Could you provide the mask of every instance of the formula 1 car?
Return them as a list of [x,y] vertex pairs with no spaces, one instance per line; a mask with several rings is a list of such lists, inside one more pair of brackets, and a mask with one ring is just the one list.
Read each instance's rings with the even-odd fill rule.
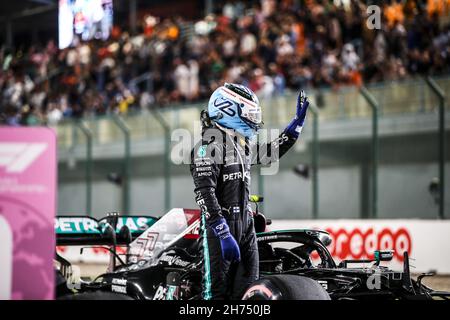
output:
[[[57,245],[102,246],[109,251],[110,261],[107,272],[99,275],[92,281],[81,280],[74,284],[70,282],[72,274],[70,262],[57,253],[55,260],[59,265],[57,272],[57,299],[131,299],[178,300],[201,299],[201,276],[202,256],[199,249],[199,237],[200,215],[199,210],[173,209],[159,219],[151,217],[121,217],[117,215],[111,215],[99,221],[91,218],[81,217],[72,218],[62,217],[57,219]],[[356,300],[379,299],[393,300],[398,299],[450,299],[450,292],[434,291],[422,283],[422,278],[431,274],[422,274],[415,280],[411,278],[408,260],[408,253],[404,253],[404,266],[402,271],[394,271],[380,265],[381,261],[391,261],[394,251],[375,251],[374,259],[358,260],[346,260],[336,264],[326,246],[332,242],[327,232],[307,229],[297,230],[265,231],[268,222],[257,209],[254,216],[260,257],[260,278],[248,288],[242,298],[244,300]],[[70,228],[70,223],[76,223],[90,228]],[[118,254],[116,250],[117,246],[124,246],[124,254]],[[138,223],[127,223],[127,218],[142,222],[138,228]],[[66,226],[66,230],[61,229],[61,225]],[[256,196],[254,202],[260,201]]]

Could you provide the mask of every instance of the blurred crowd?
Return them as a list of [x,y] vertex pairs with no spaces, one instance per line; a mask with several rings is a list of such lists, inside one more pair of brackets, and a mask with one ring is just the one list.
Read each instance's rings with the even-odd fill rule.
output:
[[444,22],[449,14],[449,0],[428,0],[376,1],[381,6],[380,29],[372,29],[367,23],[368,15],[366,1],[348,0],[323,1],[317,0],[259,0],[255,1],[225,1],[220,11],[196,21],[187,21],[181,17],[161,19],[153,16],[145,16],[140,23],[139,31],[135,36],[117,26],[113,28],[110,39],[106,41],[95,40],[88,42],[75,41],[71,47],[59,51],[55,42],[14,50],[3,46],[0,51],[0,120],[11,125],[47,123],[52,126],[65,117],[119,113],[178,103],[206,100],[213,90],[224,82],[237,82],[248,86],[261,97],[282,94],[286,88],[325,87],[337,88],[343,86],[380,81],[399,80],[419,74],[444,74],[450,71],[450,26]]

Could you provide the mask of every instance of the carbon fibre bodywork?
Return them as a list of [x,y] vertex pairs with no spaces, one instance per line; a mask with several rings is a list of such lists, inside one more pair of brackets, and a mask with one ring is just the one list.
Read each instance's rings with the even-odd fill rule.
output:
[[[406,299],[450,299],[450,293],[432,290],[421,283],[422,278],[430,274],[425,274],[413,280],[410,275],[408,254],[404,252],[404,265],[402,271],[395,271],[380,265],[383,260],[388,262],[389,258],[383,258],[383,253],[378,252],[373,259],[350,261],[343,261],[337,264],[327,248],[331,240],[326,231],[304,229],[300,230],[282,230],[257,233],[260,262],[260,277],[284,274],[303,276],[317,281],[329,294],[332,300],[362,300],[381,299],[385,300]],[[132,260],[128,255],[121,258],[110,248],[112,262],[109,266],[109,271],[88,282],[80,281],[75,285],[75,291],[59,290],[63,295],[87,292],[113,292],[137,299],[169,300],[174,299],[186,300],[191,299],[201,299],[201,283],[202,279],[201,268],[203,261],[199,249],[199,241],[194,231],[199,219],[191,219],[190,226],[165,247],[149,259]],[[57,243],[63,239],[65,244],[94,245],[117,244],[117,238],[124,245],[124,231],[120,237],[115,236],[114,228],[104,228],[109,236],[103,235],[98,238],[99,243],[92,242],[92,238],[77,238],[77,241],[68,241],[68,235],[57,236]],[[58,255],[56,260],[64,267],[58,275],[67,278],[70,273],[70,263]],[[59,281],[60,286],[68,283]],[[89,243],[83,239],[89,239]]]

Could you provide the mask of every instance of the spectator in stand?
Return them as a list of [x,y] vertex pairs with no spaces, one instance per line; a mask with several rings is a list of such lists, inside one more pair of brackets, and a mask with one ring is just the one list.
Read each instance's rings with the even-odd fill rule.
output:
[[248,86],[264,97],[283,93],[285,88],[312,87],[337,87],[368,82],[402,79],[419,74],[448,74],[450,70],[450,26],[439,19],[450,12],[444,1],[384,1],[381,30],[371,30],[366,27],[366,3],[358,0],[329,2],[322,0],[297,1],[287,0],[268,0],[250,1],[228,0],[223,3],[221,14],[211,15],[191,23],[180,17],[166,18],[147,16],[142,19],[142,32],[133,36],[116,26],[112,30],[110,39],[105,42],[94,40],[85,43],[75,38],[69,48],[58,51],[53,40],[44,45],[36,44],[25,50],[0,47],[0,120],[11,125],[34,124],[42,121],[54,126],[65,118],[94,114],[125,113],[173,103],[204,100],[223,82],[237,82]]

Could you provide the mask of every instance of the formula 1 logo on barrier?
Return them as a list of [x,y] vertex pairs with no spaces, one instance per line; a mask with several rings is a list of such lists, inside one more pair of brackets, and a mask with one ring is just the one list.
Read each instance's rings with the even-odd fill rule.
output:
[[0,262],[0,298],[17,300],[22,299],[53,299],[54,283],[54,268],[53,264],[55,237],[52,226],[56,207],[56,173],[57,169],[56,146],[56,136],[54,131],[48,128],[26,127],[0,127],[0,229]]
[[0,142],[0,150],[2,150],[0,153],[0,166],[6,167],[5,170],[6,173],[21,173],[25,171],[47,148],[47,143],[18,143]]

